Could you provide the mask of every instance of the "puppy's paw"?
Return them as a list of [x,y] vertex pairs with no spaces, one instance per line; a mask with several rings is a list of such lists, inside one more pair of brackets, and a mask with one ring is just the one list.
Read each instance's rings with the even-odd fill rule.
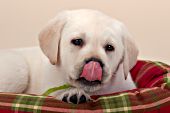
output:
[[57,99],[61,100],[65,102],[76,104],[84,103],[91,100],[90,96],[83,91],[83,90],[75,88],[71,88],[67,90],[66,90],[57,96]]

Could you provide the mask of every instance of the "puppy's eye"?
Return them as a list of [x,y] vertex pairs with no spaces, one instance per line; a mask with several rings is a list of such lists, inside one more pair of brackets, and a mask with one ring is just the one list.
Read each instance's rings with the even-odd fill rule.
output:
[[84,43],[82,39],[72,39],[71,42],[73,44],[76,46],[83,46]]
[[115,48],[111,45],[107,44],[104,48],[105,48],[105,51],[110,51],[108,52],[114,51]]

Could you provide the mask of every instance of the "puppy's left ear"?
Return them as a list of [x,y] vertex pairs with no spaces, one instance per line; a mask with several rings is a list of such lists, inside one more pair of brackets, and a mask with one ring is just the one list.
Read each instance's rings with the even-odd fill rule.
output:
[[127,29],[123,24],[122,27],[123,36],[122,40],[123,38],[124,49],[124,53],[123,64],[125,79],[127,79],[128,74],[130,70],[130,68],[131,70],[136,63],[138,54],[138,49],[134,41],[134,40],[131,39],[131,36]]
[[48,22],[48,24],[43,28],[45,29],[42,29],[39,35],[39,43],[41,48],[43,52],[49,59],[51,63],[51,64],[55,65],[53,64],[59,64],[59,48],[61,36],[62,30],[64,26],[64,25],[66,22],[66,11],[64,12],[62,12],[58,14],[55,18]]

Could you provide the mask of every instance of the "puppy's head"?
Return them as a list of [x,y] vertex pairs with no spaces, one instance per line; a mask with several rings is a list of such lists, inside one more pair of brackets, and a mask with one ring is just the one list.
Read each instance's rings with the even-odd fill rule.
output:
[[61,13],[48,23],[46,27],[41,31],[39,36],[40,46],[45,55],[49,58],[50,62],[54,65],[61,67],[62,71],[66,73],[66,74],[62,76],[67,76],[68,82],[76,87],[82,88],[88,92],[93,92],[99,89],[111,79],[111,77],[115,77],[115,76],[120,64],[123,63],[124,76],[126,78],[129,71],[135,64],[136,62],[138,51],[128,32],[123,24],[118,21],[107,16],[97,11],[91,10],[75,10],[73,11],[66,11]]

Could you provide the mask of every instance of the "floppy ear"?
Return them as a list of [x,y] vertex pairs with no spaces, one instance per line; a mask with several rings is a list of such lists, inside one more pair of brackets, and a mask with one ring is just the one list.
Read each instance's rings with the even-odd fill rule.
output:
[[123,24],[123,29],[122,27],[123,32],[123,36],[124,52],[123,64],[125,79],[127,79],[127,76],[130,70],[130,68],[131,70],[136,63],[138,54],[138,49],[135,43],[131,38],[131,35],[130,34],[124,25]]
[[42,50],[45,55],[49,58],[50,62],[54,65],[54,64],[58,64],[59,62],[59,47],[60,43],[61,35],[62,30],[66,21],[66,12],[63,12],[61,13],[54,18],[53,20],[49,21],[49,22],[42,30],[39,35],[39,43]]

